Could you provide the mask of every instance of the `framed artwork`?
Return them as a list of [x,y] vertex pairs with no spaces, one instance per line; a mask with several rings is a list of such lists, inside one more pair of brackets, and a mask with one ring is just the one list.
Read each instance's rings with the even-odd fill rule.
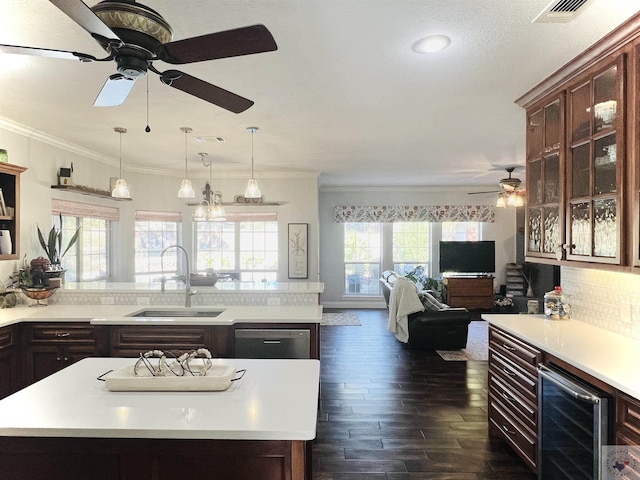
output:
[[293,279],[308,279],[308,224],[304,223],[290,223],[288,226],[288,278]]

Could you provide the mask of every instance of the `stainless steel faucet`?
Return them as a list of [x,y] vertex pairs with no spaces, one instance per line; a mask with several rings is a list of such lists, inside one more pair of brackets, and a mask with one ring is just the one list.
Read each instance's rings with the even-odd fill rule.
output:
[[[164,255],[166,251],[172,248],[175,248],[182,251],[184,254],[186,262],[186,267],[185,290],[185,307],[191,307],[191,297],[197,293],[191,289],[191,270],[189,256],[186,250],[182,246],[178,245],[171,245],[163,250],[161,254],[161,262]],[[164,271],[163,273],[163,279],[164,277]]]

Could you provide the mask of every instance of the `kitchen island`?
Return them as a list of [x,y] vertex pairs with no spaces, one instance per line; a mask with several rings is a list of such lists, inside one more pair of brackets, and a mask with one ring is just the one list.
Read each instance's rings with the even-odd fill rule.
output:
[[132,358],[86,358],[0,401],[0,477],[4,480],[21,480],[29,478],[107,480],[201,478],[310,480],[310,441],[315,438],[319,387],[319,361],[313,360],[213,359],[216,363],[233,365],[237,370],[246,369],[246,374],[226,391],[212,392],[110,392],[98,378],[105,373],[135,363]]

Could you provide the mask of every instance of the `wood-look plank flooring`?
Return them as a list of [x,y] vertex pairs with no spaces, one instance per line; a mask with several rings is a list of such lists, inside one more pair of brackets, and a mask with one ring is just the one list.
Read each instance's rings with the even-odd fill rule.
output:
[[362,326],[321,326],[321,386],[318,431],[313,447],[312,480],[535,480],[535,476],[504,442],[489,437],[487,419],[487,362],[479,361],[459,362],[445,361],[434,351],[414,350],[399,342],[386,330],[387,310],[357,310]]

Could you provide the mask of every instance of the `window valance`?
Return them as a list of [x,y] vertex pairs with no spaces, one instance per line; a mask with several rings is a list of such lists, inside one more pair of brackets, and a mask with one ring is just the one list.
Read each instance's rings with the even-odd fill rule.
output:
[[99,205],[63,200],[54,198],[52,201],[52,213],[57,214],[61,214],[67,216],[99,218],[114,221],[119,220],[119,208],[115,207]]
[[495,207],[484,205],[431,205],[429,206],[335,206],[334,211],[334,222],[339,223],[353,222],[358,223],[366,223],[373,222],[378,223],[401,222],[495,222]]
[[135,215],[135,220],[138,221],[174,222],[178,223],[182,222],[182,215],[180,212],[158,211],[140,210],[136,210]]

